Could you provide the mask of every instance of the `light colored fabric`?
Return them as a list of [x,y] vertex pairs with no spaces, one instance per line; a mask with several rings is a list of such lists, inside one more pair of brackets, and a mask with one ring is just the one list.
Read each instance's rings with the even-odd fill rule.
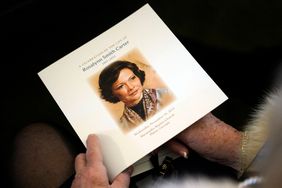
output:
[[140,187],[151,188],[238,188],[239,186],[238,182],[236,182],[233,180],[225,178],[219,179],[213,179],[202,176],[185,176],[187,177],[183,177],[183,179],[174,178],[166,179],[160,179],[156,181],[148,182],[144,186],[144,184]]

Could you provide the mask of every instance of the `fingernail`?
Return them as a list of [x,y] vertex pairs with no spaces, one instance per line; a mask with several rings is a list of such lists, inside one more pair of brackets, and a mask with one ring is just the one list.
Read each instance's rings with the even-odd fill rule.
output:
[[183,152],[183,157],[186,159],[188,159],[189,156],[187,152]]

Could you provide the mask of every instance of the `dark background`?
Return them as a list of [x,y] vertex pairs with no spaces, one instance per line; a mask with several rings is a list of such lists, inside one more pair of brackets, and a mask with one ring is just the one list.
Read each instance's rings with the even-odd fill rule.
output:
[[167,0],[159,1],[155,0],[149,1],[142,0],[100,1],[62,1],[16,0],[14,1],[1,1],[0,8],[0,19],[1,27],[0,31],[1,57],[1,108],[1,149],[3,181],[1,187],[9,187],[9,165],[11,161],[12,145],[14,137],[21,128],[33,122],[42,121],[50,122],[63,127],[73,134],[73,139],[77,139],[65,117],[37,75],[38,72],[52,63],[95,37],[123,19],[148,2],[199,63],[227,95],[230,99],[214,112],[228,123],[239,128],[249,119],[249,115],[255,106],[262,101],[262,97],[272,88],[281,61],[282,37],[282,5],[280,1],[267,0],[263,1],[233,0],[229,1],[221,0],[177,0],[171,1]]

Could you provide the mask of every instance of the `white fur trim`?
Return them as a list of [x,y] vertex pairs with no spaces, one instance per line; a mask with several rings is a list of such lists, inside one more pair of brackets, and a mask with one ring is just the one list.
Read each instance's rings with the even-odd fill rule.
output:
[[153,184],[149,186],[146,186],[146,188],[238,188],[238,183],[237,183],[230,179],[210,179],[206,177],[184,177],[184,178],[180,180],[171,178],[167,180],[163,180],[157,181]]
[[247,172],[248,171],[255,171],[256,168],[253,162],[256,157],[256,160],[260,160],[258,156],[257,156],[267,139],[269,134],[269,129],[273,129],[270,125],[277,117],[277,109],[281,103],[282,95],[282,91],[281,89],[277,89],[277,90],[271,93],[270,93],[266,96],[264,101],[254,113],[252,116],[252,120],[245,126],[245,131],[247,131],[248,136],[248,140],[246,145],[245,148],[246,156],[243,167],[244,169],[248,168]]

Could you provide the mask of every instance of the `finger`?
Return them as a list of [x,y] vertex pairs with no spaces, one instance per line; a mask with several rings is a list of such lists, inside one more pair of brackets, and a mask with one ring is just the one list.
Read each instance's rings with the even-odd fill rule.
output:
[[180,142],[175,139],[173,139],[171,140],[166,143],[167,145],[170,149],[171,150],[175,153],[185,158],[188,158],[189,154],[189,150],[188,150],[187,146],[186,146]]
[[87,148],[86,155],[87,165],[94,167],[97,162],[103,162],[103,158],[100,146],[99,140],[97,136],[93,134],[92,134],[88,136],[86,144],[87,144]]
[[75,171],[78,172],[82,170],[86,165],[86,157],[84,153],[81,153],[77,155],[75,159]]
[[124,171],[117,176],[113,181],[111,185],[112,188],[118,188],[125,187],[129,187],[131,174],[133,173],[133,167],[130,167]]

